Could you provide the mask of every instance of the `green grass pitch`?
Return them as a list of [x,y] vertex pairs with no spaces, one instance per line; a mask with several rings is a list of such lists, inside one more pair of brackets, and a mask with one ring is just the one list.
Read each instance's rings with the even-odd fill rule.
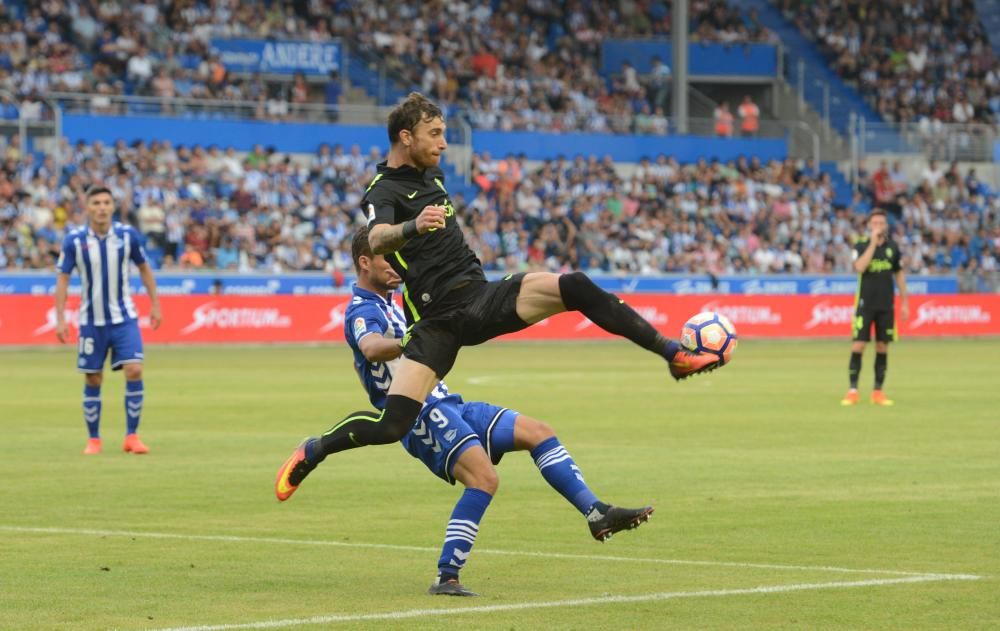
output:
[[627,506],[650,502],[658,509],[650,522],[603,545],[591,540],[581,515],[547,486],[526,454],[508,454],[499,467],[501,484],[462,578],[479,599],[432,598],[424,593],[432,579],[444,528],[460,489],[442,483],[395,445],[331,456],[284,505],[273,497],[274,472],[303,437],[325,429],[345,413],[368,407],[345,347],[148,347],[143,434],[152,454],[136,457],[120,452],[124,423],[122,377],[108,372],[103,395],[104,455],[82,456],[86,435],[80,412],[82,378],[74,371],[75,350],[0,350],[0,629],[422,628],[551,629],[619,628],[994,629],[1000,620],[1000,340],[904,340],[891,350],[887,390],[897,406],[879,409],[867,403],[874,357],[868,350],[862,375],[863,404],[851,409],[838,406],[846,385],[848,342],[749,341],[740,347],[730,367],[677,385],[660,360],[622,343],[566,344],[493,343],[463,350],[448,385],[465,396],[508,406],[552,424],[601,499]]

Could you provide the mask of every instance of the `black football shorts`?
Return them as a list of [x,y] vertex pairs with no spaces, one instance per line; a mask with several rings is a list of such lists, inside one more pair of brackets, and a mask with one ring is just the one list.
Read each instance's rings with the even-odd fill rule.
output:
[[497,281],[483,283],[474,281],[456,288],[450,292],[409,327],[403,341],[403,356],[432,368],[439,378],[444,378],[454,365],[460,347],[480,344],[495,337],[523,329],[530,326],[516,315],[516,303],[524,274],[514,274]]

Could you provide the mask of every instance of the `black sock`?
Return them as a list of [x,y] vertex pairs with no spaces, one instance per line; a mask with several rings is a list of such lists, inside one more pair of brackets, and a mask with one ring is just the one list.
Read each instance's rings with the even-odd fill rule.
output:
[[849,367],[850,389],[857,389],[858,383],[858,379],[862,365],[862,353],[858,352],[851,352]]
[[350,415],[321,436],[321,450],[323,457],[334,453],[368,445],[388,444],[398,441],[407,433],[419,414],[422,403],[401,395],[387,395],[385,408],[381,414],[370,412],[357,412]]
[[639,346],[662,356],[669,361],[673,358],[679,348],[678,344],[672,344],[641,316],[622,300],[598,287],[587,275],[580,271],[561,275],[559,279],[559,286],[562,299],[567,310],[579,311],[598,326],[607,332],[627,338]]
[[880,353],[876,352],[874,367],[875,377],[874,390],[881,390],[885,379],[885,375],[887,368],[887,353],[884,352]]

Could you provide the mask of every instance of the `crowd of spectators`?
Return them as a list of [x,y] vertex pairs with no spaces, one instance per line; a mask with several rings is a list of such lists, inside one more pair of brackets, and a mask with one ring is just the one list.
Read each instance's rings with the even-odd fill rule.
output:
[[[863,176],[867,189],[848,207],[835,206],[830,176],[793,160],[763,164],[755,159],[684,164],[662,155],[630,165],[616,165],[608,158],[560,158],[537,164],[515,156],[498,158],[485,154],[475,156],[473,195],[452,194],[461,212],[469,241],[487,270],[504,271],[585,269],[630,273],[849,273],[853,240],[864,231],[865,214],[875,203],[890,210],[895,238],[903,245],[905,270],[912,273],[948,273],[971,267],[996,275],[1000,253],[1000,200],[974,174],[932,163],[916,181],[885,165]],[[66,145],[41,160],[19,155],[15,143],[6,147],[0,175],[0,269],[52,269],[65,231],[84,222],[82,194],[87,183],[104,182],[115,192],[121,220],[133,223],[145,236],[153,264],[164,269],[222,269],[270,272],[302,270],[351,271],[350,234],[364,219],[358,204],[381,156],[378,150],[323,145],[314,156],[288,156],[258,146],[246,153],[219,147],[175,147],[167,142]]]
[[874,3],[863,0],[777,0],[788,18],[795,21],[802,32],[814,40],[835,70],[847,81],[855,83],[863,96],[889,122],[916,123],[925,135],[940,134],[945,123],[996,125],[1000,108],[1000,65],[990,45],[989,37],[979,19],[974,0],[890,0]]
[[[391,77],[406,87],[419,87],[450,109],[466,111],[474,126],[499,129],[553,129],[661,133],[668,110],[670,67],[662,63],[648,76],[636,77],[633,72],[614,82],[598,74],[601,42],[607,38],[661,36],[670,33],[670,2],[603,1],[555,3],[542,0],[471,0],[452,2],[329,0],[242,3],[235,0],[141,0],[132,4],[113,0],[27,0],[22,19],[14,19],[13,6],[0,5],[0,89],[15,93],[24,103],[34,103],[52,92],[90,93],[90,109],[114,114],[116,94],[158,97],[167,106],[178,97],[250,102],[257,105],[245,114],[268,119],[302,118],[310,102],[333,104],[340,100],[338,74],[325,79],[325,86],[310,83],[303,77],[233,76],[210,46],[213,38],[284,38],[321,42],[337,37],[349,42],[353,54],[384,61]],[[693,0],[690,8],[692,39],[730,43],[769,40],[773,36],[750,16],[745,18],[721,0]]]
[[852,207],[857,213],[864,213],[874,205],[885,209],[895,221],[897,239],[903,247],[911,269],[932,272],[961,271],[967,274],[992,276],[995,286],[1000,272],[1000,200],[993,189],[982,181],[974,168],[962,172],[956,163],[944,164],[932,159],[920,172],[907,176],[898,161],[890,165],[884,160],[871,172],[863,168],[860,175],[864,185],[864,192]]
[[[364,5],[350,15],[361,49],[378,52],[405,83],[416,85],[442,103],[468,110],[474,126],[488,129],[575,130],[654,133],[665,127],[671,70],[662,60],[654,60],[654,69],[646,76],[638,76],[633,64],[627,64],[613,81],[599,75],[601,43],[609,38],[667,36],[671,29],[670,3],[656,1],[647,3],[600,0],[589,2],[550,3],[543,0],[509,0],[494,8],[491,2],[448,3],[443,12],[433,3],[418,6],[398,0],[381,4],[378,12]],[[696,0],[690,5],[692,41],[746,42],[768,40],[772,35],[753,20],[747,21],[723,0]],[[396,26],[385,15],[406,15],[406,27]],[[657,119],[646,125],[639,117]]]

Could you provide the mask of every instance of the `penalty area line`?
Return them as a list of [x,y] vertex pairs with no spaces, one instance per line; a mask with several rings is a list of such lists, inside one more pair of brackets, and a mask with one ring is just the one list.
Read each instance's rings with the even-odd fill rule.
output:
[[[791,565],[722,561],[670,559],[528,551],[476,548],[476,555],[511,556],[583,561],[640,563],[693,566],[842,573],[870,574],[922,578],[934,577],[939,580],[977,580],[983,577],[977,575],[923,572],[826,566]],[[324,546],[360,549],[377,549],[398,551],[440,553],[440,548],[435,547],[322,540],[314,540],[253,536],[223,535],[207,535],[116,530],[45,527],[28,527],[0,525],[0,531],[36,534],[61,534],[77,536],[144,538],[194,541],[212,541],[230,543],[259,543],[281,545]]]
[[952,580],[976,580],[980,577],[968,575],[926,575],[856,581],[794,584],[730,589],[666,592],[632,595],[619,595],[552,601],[519,603],[439,609],[414,609],[391,612],[361,614],[331,615],[240,623],[163,628],[158,631],[225,631],[247,629],[267,629],[349,622],[410,619],[504,612],[563,607],[663,601],[687,598],[696,598],[775,594],[815,590],[873,587]]

